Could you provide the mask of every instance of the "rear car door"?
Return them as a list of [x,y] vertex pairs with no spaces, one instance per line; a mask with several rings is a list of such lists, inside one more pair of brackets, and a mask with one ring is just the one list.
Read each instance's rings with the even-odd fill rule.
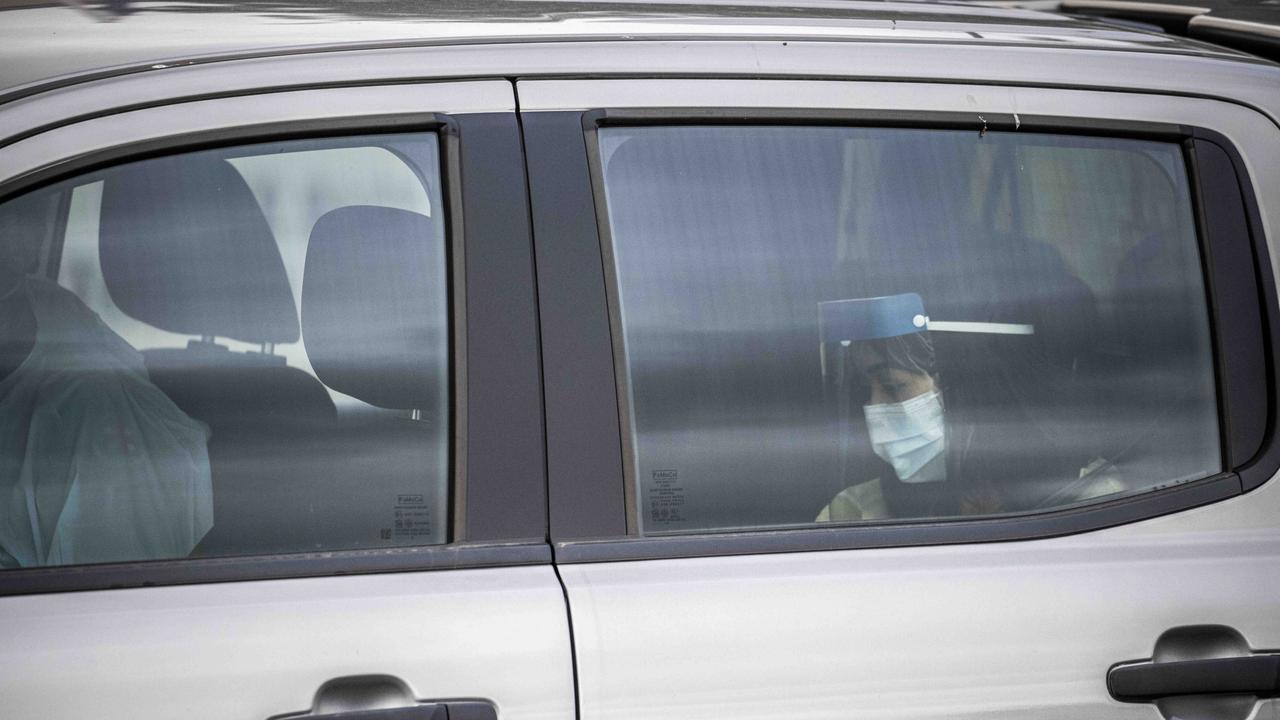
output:
[[1237,103],[1149,93],[894,82],[633,79],[520,81],[517,85],[528,151],[543,334],[552,538],[570,603],[583,720],[754,718],[1270,718],[1272,653],[1280,644],[1280,491],[1274,421],[1275,282],[1266,228],[1276,228],[1280,133],[1271,118]]
[[[1,588],[0,694],[4,717],[249,718],[316,716],[567,719],[574,716],[572,666],[564,601],[547,546],[541,409],[526,192],[511,84],[503,79],[282,91],[245,86],[269,59],[203,68],[204,79],[232,91],[216,99],[165,100],[163,92],[191,93],[183,78],[127,76],[27,97],[0,108],[0,225],[5,255],[5,433]],[[294,61],[293,82],[306,75],[307,63]]]

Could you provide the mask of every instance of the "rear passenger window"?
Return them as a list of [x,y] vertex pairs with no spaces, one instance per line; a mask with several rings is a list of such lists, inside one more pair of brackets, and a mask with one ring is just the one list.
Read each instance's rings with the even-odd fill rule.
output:
[[598,134],[611,254],[629,479],[642,533],[655,533],[1026,513],[1117,498],[1212,475],[1223,469],[1208,310],[1184,156],[1178,143],[1051,134],[836,127],[602,127]]
[[0,396],[0,566],[15,567],[433,544],[447,542],[450,477],[450,357],[445,213],[437,138],[433,133],[278,142],[148,159],[81,176],[0,205],[0,322],[4,322]]

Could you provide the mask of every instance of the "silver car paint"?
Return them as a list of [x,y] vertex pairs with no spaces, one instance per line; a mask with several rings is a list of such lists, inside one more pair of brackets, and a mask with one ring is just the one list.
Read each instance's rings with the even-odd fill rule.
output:
[[504,43],[341,51],[177,65],[53,88],[0,105],[0,145],[50,126],[123,109],[224,95],[311,86],[514,76],[593,77],[642,74],[662,78],[689,76],[816,77],[1054,87],[1122,89],[1225,99],[1257,109],[1280,120],[1280,65],[1221,57],[1139,52],[1141,47],[1107,50],[1079,49],[1066,42],[1062,48],[996,46],[965,41],[943,44],[883,42],[774,41],[731,39],[704,42],[638,38],[630,41]]
[[[1086,535],[1021,543],[569,566],[562,569],[573,607],[584,718],[841,717],[1156,718],[1151,706],[1124,706],[1107,699],[1103,682],[1106,666],[1149,655],[1156,635],[1175,624],[1230,623],[1257,647],[1280,647],[1280,617],[1274,612],[1280,574],[1280,485],[1274,481],[1251,494],[1188,512]],[[564,608],[552,571],[546,567],[227,584],[6,599],[0,682],[6,717],[148,717],[247,717],[306,708],[306,692],[336,674],[400,672],[420,697],[482,696],[498,700],[503,717],[573,717]],[[847,107],[978,109],[1144,119],[1195,117],[1238,142],[1261,188],[1279,188],[1280,69],[1264,64],[1125,48],[1103,50],[992,46],[946,37],[933,46],[871,28],[835,38],[749,39],[728,32],[712,43],[687,38],[364,50],[168,67],[45,92],[0,108],[0,143],[62,119],[202,96],[320,83],[521,75],[705,74],[866,78],[1109,88],[1165,94],[1084,93],[982,85],[848,84]],[[539,97],[532,83],[520,86],[525,109],[596,107],[607,98],[579,83]],[[6,150],[46,149],[15,166],[0,156],[4,178],[84,151],[37,136]],[[686,83],[685,103],[740,105],[766,95],[747,81],[719,96],[702,84]],[[628,106],[674,103],[676,84],[663,80],[661,98],[635,84],[610,97]],[[1276,193],[1261,197],[1270,235],[1277,226]],[[788,83],[777,103],[801,108],[798,84]],[[828,108],[833,99],[814,93],[811,105]],[[159,668],[156,675],[137,677],[140,666]],[[282,668],[294,687],[269,671]]]
[[513,111],[512,86],[503,80],[328,89],[304,90],[192,102],[116,113],[64,126],[0,147],[0,167],[4,168],[2,181],[56,165],[72,158],[141,142],[253,124],[348,118],[374,115],[412,117],[431,112],[454,114]]
[[550,566],[284,580],[9,597],[0,601],[0,669],[0,713],[8,720],[88,717],[127,720],[263,718],[311,709],[314,691],[331,678],[387,673],[405,681],[419,700],[484,698],[496,704],[503,720],[569,720],[574,717],[572,668],[562,592]]
[[56,77],[135,65],[167,65],[197,56],[210,57],[269,49],[274,53],[379,44],[473,43],[540,40],[662,37],[694,39],[770,38],[891,39],[960,43],[1073,44],[1199,52],[1221,52],[1158,34],[1140,32],[1048,13],[957,4],[946,5],[894,2],[811,3],[800,0],[775,5],[679,2],[590,5],[582,2],[477,0],[434,3],[429,7],[400,0],[372,0],[360,3],[321,1],[276,9],[250,4],[176,4],[129,1],[118,15],[86,5],[6,8],[0,11],[0,38],[10,62],[0,68],[0,90]]

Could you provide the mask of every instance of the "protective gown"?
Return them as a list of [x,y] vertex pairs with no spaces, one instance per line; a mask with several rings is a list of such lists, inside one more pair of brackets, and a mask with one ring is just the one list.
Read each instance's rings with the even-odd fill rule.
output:
[[182,557],[188,554],[213,524],[211,477],[207,452],[208,428],[187,416],[148,380],[141,356],[72,293],[49,281],[27,277],[16,291],[26,295],[37,323],[35,342],[27,358],[0,385],[0,564],[22,567]]

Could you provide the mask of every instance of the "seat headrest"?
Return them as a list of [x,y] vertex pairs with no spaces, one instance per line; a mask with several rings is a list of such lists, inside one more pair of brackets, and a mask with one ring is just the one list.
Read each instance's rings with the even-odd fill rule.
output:
[[182,334],[224,337],[254,343],[290,343],[299,340],[297,309],[273,233],[249,186],[230,162],[205,152],[126,165],[109,173],[104,181],[100,225],[100,260],[105,283],[113,301],[126,314],[161,329]]
[[438,376],[447,339],[445,295],[438,238],[431,219],[418,213],[384,207],[352,206],[332,210],[314,224],[307,251],[302,296],[302,324],[308,357],[317,375],[327,386],[380,407],[395,409],[425,409],[433,406],[442,388]]

